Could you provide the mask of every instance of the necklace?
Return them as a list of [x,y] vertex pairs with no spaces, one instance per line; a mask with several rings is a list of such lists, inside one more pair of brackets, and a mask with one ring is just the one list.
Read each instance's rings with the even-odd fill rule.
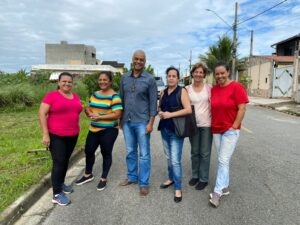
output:
[[71,92],[67,93],[65,93],[60,90],[58,91],[65,97],[69,99],[73,98],[72,97],[72,93]]

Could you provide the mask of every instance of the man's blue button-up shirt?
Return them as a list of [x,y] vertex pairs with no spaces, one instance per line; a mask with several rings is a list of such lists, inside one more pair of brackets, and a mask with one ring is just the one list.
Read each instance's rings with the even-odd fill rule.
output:
[[157,112],[157,89],[156,82],[153,76],[148,73],[144,70],[138,77],[134,77],[131,71],[124,74],[121,81],[120,88],[120,95],[122,99],[123,107],[123,121],[140,122],[146,122],[150,120],[150,116],[156,116]]

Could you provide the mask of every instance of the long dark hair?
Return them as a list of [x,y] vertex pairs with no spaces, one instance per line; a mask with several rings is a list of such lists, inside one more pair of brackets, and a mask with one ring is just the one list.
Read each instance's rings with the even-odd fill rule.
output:
[[222,66],[220,67],[224,67],[228,73],[229,71],[229,67],[228,63],[227,63],[223,61],[220,61],[216,63],[214,67],[214,72],[216,68]]

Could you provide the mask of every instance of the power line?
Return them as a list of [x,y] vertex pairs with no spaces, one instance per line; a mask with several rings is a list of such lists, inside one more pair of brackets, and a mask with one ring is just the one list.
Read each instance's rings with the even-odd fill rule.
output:
[[288,0],[285,0],[273,6],[272,7],[267,9],[260,13],[247,19],[243,21],[238,23],[237,25],[239,25],[256,17],[268,11],[269,11],[274,8],[283,3],[287,1]]

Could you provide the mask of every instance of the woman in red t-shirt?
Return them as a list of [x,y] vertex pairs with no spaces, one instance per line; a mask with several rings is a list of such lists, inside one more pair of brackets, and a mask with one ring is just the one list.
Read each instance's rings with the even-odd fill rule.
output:
[[42,143],[49,146],[53,162],[51,178],[53,189],[53,197],[52,202],[61,205],[69,205],[70,199],[64,195],[73,192],[72,187],[64,184],[64,182],[68,166],[68,162],[76,144],[79,132],[79,116],[82,110],[79,96],[71,92],[73,84],[73,79],[72,75],[66,72],[60,74],[58,82],[58,90],[48,93],[42,101],[39,111],[39,117],[43,135],[42,139]]
[[231,157],[235,149],[239,136],[242,121],[244,117],[246,109],[246,103],[248,103],[248,99],[246,91],[240,83],[230,80],[229,75],[229,67],[226,63],[220,62],[215,66],[214,72],[217,83],[211,90],[211,106],[213,139],[215,144],[218,156],[218,165],[216,181],[214,191],[210,195],[210,202],[213,206],[218,207],[221,195],[229,195],[229,166]]

